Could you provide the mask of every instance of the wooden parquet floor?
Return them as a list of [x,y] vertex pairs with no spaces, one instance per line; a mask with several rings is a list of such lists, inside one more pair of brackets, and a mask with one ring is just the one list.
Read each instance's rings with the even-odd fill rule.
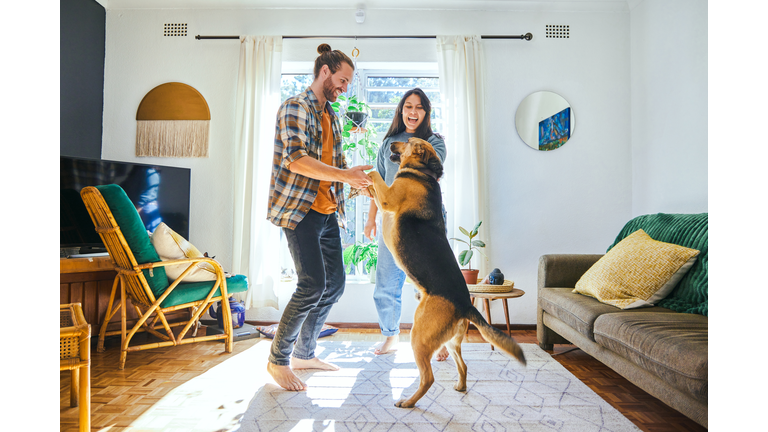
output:
[[[124,371],[118,371],[119,347],[117,339],[107,340],[105,353],[92,352],[91,383],[91,413],[92,431],[207,431],[214,432],[234,430],[252,395],[253,383],[270,380],[266,372],[266,361],[270,340],[262,338],[236,342],[234,354],[224,354],[222,342],[208,342],[129,353]],[[648,432],[687,431],[706,431],[706,429],[646,393],[581,350],[569,351],[573,346],[557,345],[553,353],[556,360],[641,429]],[[70,372],[60,372],[60,431],[78,431],[78,408],[69,408]],[[375,341],[383,339],[378,330],[360,329],[343,329],[324,340]],[[512,333],[519,343],[536,343],[535,330],[517,330]],[[471,330],[465,343],[484,342],[476,331]],[[408,331],[401,332],[401,342],[408,340]]]

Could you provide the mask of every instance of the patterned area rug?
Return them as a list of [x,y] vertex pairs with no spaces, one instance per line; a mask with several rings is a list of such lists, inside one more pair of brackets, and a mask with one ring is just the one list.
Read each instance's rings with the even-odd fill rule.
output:
[[488,344],[462,344],[463,356],[468,368],[467,392],[457,392],[453,388],[458,373],[452,359],[443,362],[431,361],[436,381],[427,394],[411,409],[396,408],[393,404],[402,397],[412,395],[418,386],[418,372],[409,343],[400,343],[396,352],[380,356],[373,355],[374,342],[319,341],[316,356],[342,367],[338,372],[298,371],[297,375],[309,385],[307,392],[287,392],[272,383],[267,384],[255,395],[241,421],[240,432],[265,431],[570,431],[639,431],[639,429],[535,344],[522,344],[528,364],[524,367],[507,355],[490,349]]

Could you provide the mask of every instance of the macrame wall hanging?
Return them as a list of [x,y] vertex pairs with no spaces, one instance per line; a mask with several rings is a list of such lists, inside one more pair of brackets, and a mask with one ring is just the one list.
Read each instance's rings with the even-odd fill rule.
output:
[[208,157],[208,151],[210,120],[210,113],[208,105],[203,96],[191,86],[175,81],[157,86],[143,97],[137,112],[136,156],[177,157]]

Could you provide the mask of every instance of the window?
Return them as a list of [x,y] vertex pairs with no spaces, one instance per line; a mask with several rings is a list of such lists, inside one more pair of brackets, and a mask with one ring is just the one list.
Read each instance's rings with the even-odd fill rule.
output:
[[[421,88],[428,96],[432,105],[431,122],[433,131],[438,132],[442,130],[442,102],[439,90],[439,82],[436,72],[397,70],[369,70],[358,68],[345,96],[357,96],[358,100],[364,101],[370,106],[372,113],[365,127],[375,131],[374,141],[380,146],[393,119],[396,107],[405,92],[415,87]],[[360,197],[346,201],[347,228],[342,230],[342,241],[344,249],[356,243],[368,243],[363,233],[370,205],[370,199],[366,197]],[[313,74],[283,74],[281,85],[281,101],[305,90],[313,82]],[[348,164],[352,166],[365,164],[363,157],[356,151],[348,151],[346,155]],[[355,280],[360,269],[351,268],[348,280]],[[348,184],[345,188],[345,197],[349,192]],[[363,281],[363,275],[358,275],[359,280]],[[283,271],[290,273],[290,268]],[[371,164],[375,166],[375,160]]]

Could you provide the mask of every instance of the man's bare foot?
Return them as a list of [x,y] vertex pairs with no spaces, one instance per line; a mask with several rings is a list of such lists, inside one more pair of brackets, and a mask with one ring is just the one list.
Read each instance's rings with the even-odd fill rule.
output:
[[437,353],[436,358],[437,361],[446,361],[449,356],[448,349],[444,346],[442,346],[441,350]]
[[397,350],[392,348],[399,342],[399,335],[394,335],[386,338],[386,340],[376,345],[374,352],[376,355],[380,355],[385,354],[396,351]]
[[341,368],[333,364],[325,362],[316,357],[308,360],[302,359],[294,358],[291,359],[291,369],[299,370],[300,369],[317,369],[331,371],[337,371]]
[[282,366],[273,364],[268,362],[267,369],[268,373],[272,376],[276,383],[283,388],[290,391],[305,391],[307,388],[306,384],[299,379],[292,371],[290,366]]

